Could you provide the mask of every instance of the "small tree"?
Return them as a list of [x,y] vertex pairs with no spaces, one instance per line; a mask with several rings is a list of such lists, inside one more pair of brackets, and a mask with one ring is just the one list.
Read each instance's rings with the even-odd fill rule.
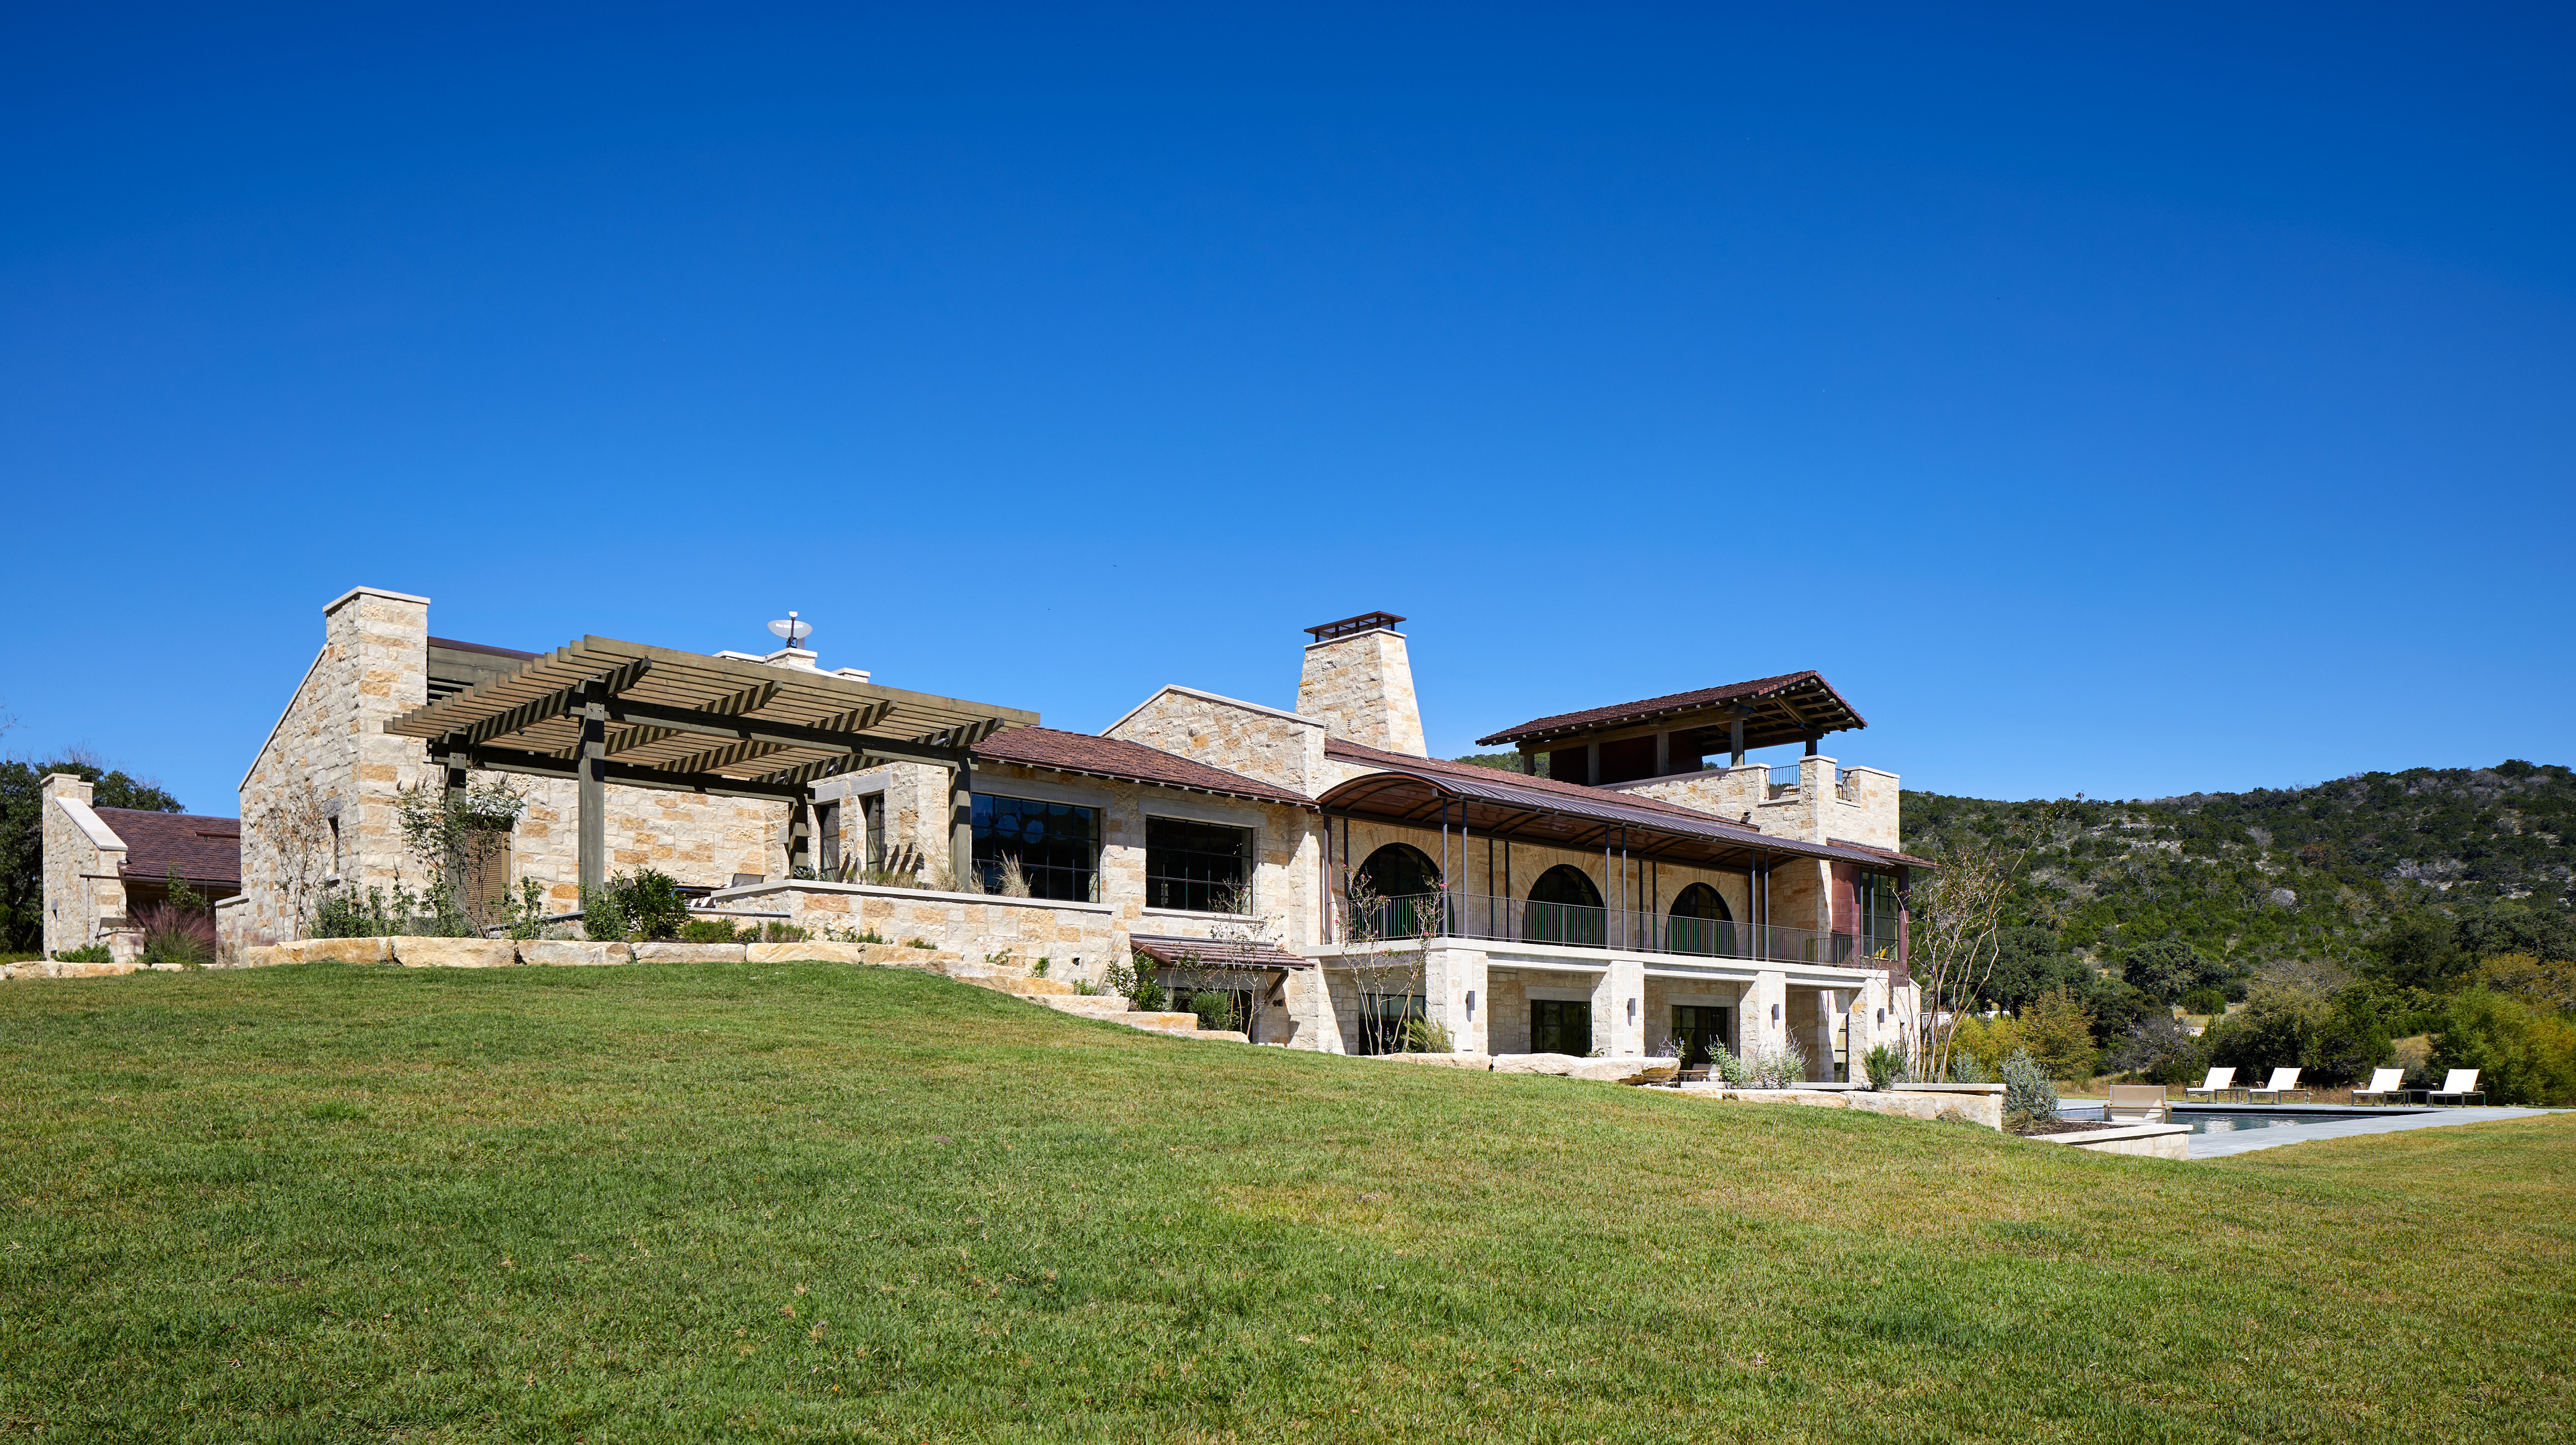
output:
[[1348,886],[1353,940],[1363,945],[1360,951],[1344,953],[1341,960],[1361,1007],[1360,1034],[1364,1053],[1404,1051],[1409,1041],[1429,1036],[1412,1028],[1420,1014],[1431,940],[1446,935],[1449,906],[1446,880],[1434,878],[1430,904],[1415,899],[1409,908],[1389,908],[1365,872],[1353,875]]
[[323,883],[331,874],[332,823],[309,780],[300,778],[276,790],[267,806],[246,822],[251,834],[275,861],[273,874],[291,937],[311,936]]
[[1923,1017],[1915,1024],[1919,1042],[1913,1052],[1930,1078],[1946,1076],[1959,1021],[1982,995],[1997,961],[2004,910],[2034,849],[2053,833],[2062,811],[2052,803],[2028,826],[1998,843],[1976,838],[1938,848],[1929,879],[1917,878],[1908,890],[1913,971],[1921,988]]
[[434,789],[427,784],[397,789],[398,819],[406,845],[429,876],[425,901],[442,933],[483,934],[509,921],[511,899],[506,878],[491,877],[496,864],[506,865],[512,832],[528,800],[504,778],[492,778],[458,791]]

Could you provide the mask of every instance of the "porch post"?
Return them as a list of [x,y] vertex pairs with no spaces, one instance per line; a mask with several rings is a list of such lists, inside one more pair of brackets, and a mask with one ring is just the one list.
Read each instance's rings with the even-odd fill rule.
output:
[[1740,706],[1732,716],[1730,729],[1731,766],[1741,767],[1745,760],[1745,712]]
[[797,877],[799,868],[811,868],[811,809],[809,797],[801,797],[792,802],[785,844],[787,877]]
[[962,889],[972,870],[972,795],[973,781],[970,755],[962,747],[957,753],[951,776],[950,807],[950,887]]
[[585,686],[579,712],[581,718],[580,759],[577,786],[578,871],[581,889],[585,895],[605,884],[605,723],[607,714],[605,688],[596,683]]

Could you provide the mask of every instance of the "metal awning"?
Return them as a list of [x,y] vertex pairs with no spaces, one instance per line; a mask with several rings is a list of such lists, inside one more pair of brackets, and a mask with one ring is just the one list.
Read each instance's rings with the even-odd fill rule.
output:
[[1214,969],[1299,969],[1315,967],[1315,960],[1260,941],[1222,940],[1159,935],[1131,934],[1129,941],[1133,950],[1166,967],[1202,967]]
[[608,784],[803,803],[818,780],[886,761],[918,762],[953,770],[953,793],[963,796],[974,744],[1005,729],[1037,724],[1036,712],[878,686],[852,677],[588,636],[390,720],[386,732],[424,739],[432,762],[448,769],[450,789],[462,788],[467,769],[580,780],[582,876],[586,886],[600,882],[604,861],[599,790]]

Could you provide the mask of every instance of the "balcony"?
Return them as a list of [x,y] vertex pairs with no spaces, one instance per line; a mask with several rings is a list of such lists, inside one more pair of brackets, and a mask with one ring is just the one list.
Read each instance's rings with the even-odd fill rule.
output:
[[1342,910],[1337,920],[1338,942],[1355,943],[1413,939],[1424,935],[1711,958],[1811,963],[1863,967],[1891,964],[1898,954],[1893,930],[1863,934],[1679,917],[1662,913],[1577,906],[1477,895],[1431,893],[1372,901],[1363,911]]

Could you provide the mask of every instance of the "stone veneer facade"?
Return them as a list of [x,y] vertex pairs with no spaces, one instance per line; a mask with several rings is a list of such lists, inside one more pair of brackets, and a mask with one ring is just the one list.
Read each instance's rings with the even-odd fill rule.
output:
[[[241,784],[243,904],[222,913],[228,947],[293,939],[301,921],[286,881],[292,872],[267,819],[301,787],[309,787],[331,822],[319,873],[350,889],[420,887],[424,873],[401,839],[397,805],[400,788],[443,785],[444,772],[430,765],[419,740],[385,733],[384,724],[428,700],[428,598],[358,587],[325,607],[325,642]],[[719,798],[611,785],[607,791],[607,842],[611,872],[652,866],[690,884],[725,885],[735,873],[783,873],[787,803]],[[508,777],[529,800],[513,838],[509,881],[536,878],[551,903],[567,912],[579,906],[575,781]],[[475,773],[476,784],[504,775]]]
[[121,874],[127,851],[123,842],[93,810],[94,785],[73,774],[50,774],[41,783],[41,843],[44,911],[42,948],[47,957],[106,941],[115,964],[130,968],[140,953],[140,935],[128,920],[128,902]]
[[1427,757],[1427,747],[1404,636],[1384,627],[1310,644],[1306,647],[1296,712],[1317,721],[1333,736],[1387,751]]

